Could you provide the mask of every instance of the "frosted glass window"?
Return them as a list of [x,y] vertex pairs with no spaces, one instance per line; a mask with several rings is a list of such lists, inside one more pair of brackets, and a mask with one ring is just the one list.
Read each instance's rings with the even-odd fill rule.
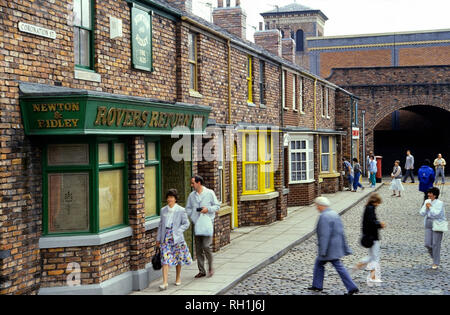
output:
[[98,148],[99,160],[99,164],[110,164],[109,157],[109,145],[106,143],[101,143],[103,144],[99,144]]
[[114,163],[124,163],[125,161],[125,153],[124,144],[122,143],[115,143],[114,146]]
[[89,173],[60,173],[58,174],[48,174],[48,181],[48,229],[50,233],[85,232],[89,231]]
[[74,165],[89,165],[89,144],[56,144],[54,145],[48,145],[48,165],[51,166]]
[[124,224],[124,213],[123,190],[123,170],[113,170],[109,171],[103,171],[99,173],[99,200],[100,222],[100,230],[119,225]]
[[157,190],[158,192],[157,185],[157,166],[150,166],[145,168],[145,182],[144,186],[145,190],[145,213],[146,217],[151,217],[157,215]]

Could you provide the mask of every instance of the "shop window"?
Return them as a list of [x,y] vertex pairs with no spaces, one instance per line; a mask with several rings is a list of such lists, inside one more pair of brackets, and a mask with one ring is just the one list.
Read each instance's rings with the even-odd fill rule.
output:
[[244,189],[244,194],[260,194],[274,191],[273,168],[273,142],[272,135],[265,132],[258,132],[253,132],[243,134],[243,145],[244,151],[243,155]]
[[289,151],[290,183],[291,184],[301,183],[306,181],[310,181],[314,179],[314,166],[313,143],[313,137],[300,137],[298,138],[294,138],[290,143]]
[[148,139],[146,142],[146,152],[144,181],[145,193],[145,214],[147,219],[159,216],[159,212],[161,207],[161,166],[160,159],[160,144],[158,140]]
[[78,67],[88,69],[93,69],[93,42],[94,44],[93,19],[94,12],[93,0],[74,0],[73,6],[74,18],[74,42],[75,64]]
[[44,185],[43,183],[44,235],[60,235],[93,234],[128,225],[127,201],[128,181],[127,175],[126,152],[126,144],[118,139],[105,139],[95,138],[83,143],[78,143],[66,139],[64,144],[60,143],[50,143],[44,148],[43,169]]
[[337,165],[336,142],[336,138],[332,136],[320,136],[321,167],[321,173],[336,173],[337,169]]

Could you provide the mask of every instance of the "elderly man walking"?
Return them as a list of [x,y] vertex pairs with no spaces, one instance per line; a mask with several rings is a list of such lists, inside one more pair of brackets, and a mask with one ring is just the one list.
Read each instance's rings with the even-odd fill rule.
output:
[[318,249],[318,255],[315,262],[312,287],[307,288],[310,290],[318,292],[323,291],[323,284],[325,268],[324,267],[326,263],[330,262],[337,271],[347,290],[346,295],[352,295],[360,291],[352,280],[348,272],[340,260],[344,256],[349,255],[352,253],[346,241],[343,225],[339,215],[334,211],[330,209],[330,201],[324,197],[320,197],[315,200],[316,207],[320,214],[317,225]]

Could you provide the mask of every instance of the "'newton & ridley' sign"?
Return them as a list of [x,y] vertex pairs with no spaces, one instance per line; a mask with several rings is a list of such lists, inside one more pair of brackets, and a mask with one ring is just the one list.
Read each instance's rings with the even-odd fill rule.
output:
[[20,31],[35,35],[36,35],[52,39],[56,39],[56,35],[57,35],[55,31],[47,29],[33,25],[21,22],[19,22],[18,27]]

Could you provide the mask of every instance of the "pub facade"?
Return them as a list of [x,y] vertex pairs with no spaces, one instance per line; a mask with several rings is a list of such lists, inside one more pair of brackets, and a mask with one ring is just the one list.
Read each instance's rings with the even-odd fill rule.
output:
[[[341,189],[340,162],[333,162],[345,133],[337,131],[334,124],[334,92],[338,87],[306,71],[286,59],[250,42],[226,26],[207,22],[190,13],[191,1],[133,0],[108,1],[76,0],[27,2],[13,0],[1,5],[0,26],[0,156],[0,294],[123,294],[146,288],[151,281],[161,276],[151,268],[150,262],[155,250],[159,211],[165,205],[164,194],[170,187],[178,190],[182,207],[191,191],[190,179],[195,173],[203,176],[207,187],[214,190],[222,206],[216,216],[213,246],[215,252],[230,243],[230,230],[242,226],[269,224],[286,217],[291,186],[287,178],[300,180],[300,184],[313,186],[308,200],[292,201],[291,206],[307,204],[322,192],[328,180],[335,191]],[[305,119],[292,118],[287,99],[293,99],[294,90],[298,98],[303,93]],[[318,82],[328,89],[329,117],[317,117],[320,100]],[[286,71],[305,77],[304,92],[287,83]],[[185,235],[193,253],[192,231]],[[302,182],[305,164],[308,170],[307,183]],[[320,174],[327,164],[332,175]],[[328,156],[320,146],[326,146],[325,136],[328,141]],[[312,116],[315,125],[307,125]]]

